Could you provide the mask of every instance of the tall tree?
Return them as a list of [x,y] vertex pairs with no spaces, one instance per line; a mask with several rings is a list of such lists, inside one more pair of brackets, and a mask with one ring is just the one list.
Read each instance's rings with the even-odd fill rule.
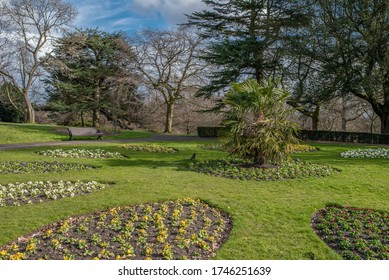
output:
[[[368,102],[381,120],[381,133],[389,133],[389,2],[385,0],[357,0],[353,1],[339,0],[312,0],[316,15],[312,31],[316,39],[308,44],[306,50],[313,57],[323,64],[325,74],[333,75],[334,88],[339,96],[346,96],[350,93]],[[309,49],[309,46],[315,46],[315,50]]]
[[134,74],[135,68],[135,55],[132,48],[121,33],[109,33],[96,29],[86,29],[69,33],[58,40],[52,53],[46,65],[46,69],[50,75],[48,81],[51,105],[64,111],[80,113],[82,124],[86,113],[92,113],[92,126],[98,126],[100,113],[104,114],[109,118],[116,120],[125,111],[131,111],[130,108],[123,108],[124,105],[129,105],[135,96],[136,83]]
[[211,82],[201,91],[205,94],[214,93],[227,87],[232,82],[251,77],[256,79],[258,83],[262,84],[265,78],[270,76],[280,64],[281,47],[285,29],[296,27],[305,22],[305,17],[302,8],[298,5],[298,1],[272,0],[224,0],[218,1],[202,0],[210,9],[192,13],[188,18],[188,25],[199,27],[203,37],[208,38],[210,44],[208,52],[202,57],[208,62],[219,67],[219,71],[212,72],[210,76]]
[[0,64],[0,74],[4,79],[15,87],[24,100],[26,111],[26,122],[35,123],[35,112],[31,100],[31,90],[33,85],[41,74],[40,70],[43,62],[41,58],[45,49],[49,44],[55,33],[61,30],[74,19],[76,15],[76,11],[71,5],[60,0],[12,0],[8,1],[2,1],[0,8],[0,13],[7,24],[7,31],[4,36],[8,37],[9,39],[0,51],[2,59],[6,59]]
[[168,133],[172,133],[174,113],[174,108],[176,101],[182,98],[182,94],[189,90],[193,92],[193,88],[198,88],[204,73],[205,64],[199,58],[202,45],[202,39],[195,34],[192,30],[186,27],[179,27],[175,29],[163,31],[144,30],[134,39],[134,43],[138,57],[138,69],[142,76],[145,84],[148,89],[157,93],[163,97],[166,108],[165,127],[164,132]]

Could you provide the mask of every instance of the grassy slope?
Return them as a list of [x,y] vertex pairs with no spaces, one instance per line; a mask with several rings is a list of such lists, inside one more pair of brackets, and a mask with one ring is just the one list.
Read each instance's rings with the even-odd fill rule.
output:
[[[0,144],[7,144],[22,143],[37,142],[60,141],[69,139],[69,135],[56,132],[53,130],[64,127],[52,125],[25,124],[4,123],[0,122]],[[105,135],[104,139],[113,139],[134,138],[148,137],[151,134],[147,132],[129,131],[123,131],[120,135],[106,136]]]
[[[296,155],[298,158],[318,163],[328,163],[342,170],[341,173],[328,178],[292,180],[271,182],[236,181],[225,178],[219,178],[187,171],[184,169],[192,153],[196,151],[198,160],[225,156],[223,152],[199,150],[196,142],[163,143],[177,148],[181,151],[176,154],[153,154],[122,151],[119,144],[107,144],[87,147],[100,147],[113,151],[121,151],[129,155],[128,159],[89,160],[85,159],[65,159],[63,161],[93,163],[100,168],[96,171],[63,172],[44,175],[0,175],[0,183],[5,184],[10,182],[34,180],[81,180],[117,181],[116,186],[93,194],[35,205],[28,205],[17,207],[0,208],[0,246],[24,234],[50,223],[69,216],[120,205],[128,205],[187,197],[200,198],[229,212],[233,216],[234,225],[232,233],[226,244],[218,252],[216,259],[308,259],[313,256],[318,259],[338,259],[339,257],[316,236],[310,227],[310,220],[313,213],[329,202],[352,206],[367,207],[389,211],[389,172],[389,160],[369,160],[343,159],[339,157],[339,153],[351,147],[358,148],[353,145],[339,145],[319,144],[320,152]],[[0,160],[55,160],[33,154],[39,148],[0,152]]]

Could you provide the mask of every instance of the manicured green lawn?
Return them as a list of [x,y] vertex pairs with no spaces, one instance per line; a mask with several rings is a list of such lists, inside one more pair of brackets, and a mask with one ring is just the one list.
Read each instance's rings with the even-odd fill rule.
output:
[[[68,134],[58,132],[65,127],[50,125],[26,124],[22,124],[6,123],[0,122],[0,144],[28,143],[31,142],[40,142],[59,141],[68,140],[69,138]],[[104,139],[118,139],[139,138],[144,138],[152,134],[148,132],[126,130],[116,135],[104,136]],[[94,139],[93,137],[91,138],[88,139]]]
[[321,151],[311,153],[297,154],[293,157],[317,163],[329,164],[341,170],[338,174],[323,178],[302,179],[279,181],[239,181],[186,171],[186,167],[192,154],[196,151],[198,160],[222,158],[226,153],[218,151],[202,150],[197,146],[203,142],[188,142],[156,143],[164,146],[177,148],[179,153],[161,154],[129,151],[121,148],[121,144],[106,144],[82,146],[77,148],[100,148],[114,152],[121,152],[129,157],[124,159],[56,159],[34,154],[43,148],[4,151],[0,151],[1,161],[10,160],[21,160],[28,161],[39,160],[73,162],[97,165],[97,170],[78,171],[44,174],[14,174],[0,175],[0,184],[38,180],[95,180],[105,182],[116,182],[115,186],[86,195],[38,204],[0,208],[0,246],[45,225],[70,216],[101,210],[111,207],[169,200],[188,197],[199,198],[229,213],[233,219],[233,230],[228,240],[217,253],[216,259],[340,259],[340,257],[319,238],[310,227],[310,221],[314,212],[330,203],[389,211],[389,160],[377,159],[345,159],[340,157],[339,153],[348,149],[362,147],[350,144],[317,144]]

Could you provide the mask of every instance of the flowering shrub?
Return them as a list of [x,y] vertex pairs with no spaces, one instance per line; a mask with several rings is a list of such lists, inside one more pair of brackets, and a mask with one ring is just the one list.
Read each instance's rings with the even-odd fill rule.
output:
[[125,157],[121,154],[117,152],[110,152],[100,149],[91,150],[81,149],[71,149],[67,150],[59,149],[53,149],[55,150],[50,150],[40,151],[36,154],[53,157],[72,158],[92,158],[96,159],[101,158],[123,158]]
[[162,146],[153,144],[128,144],[121,146],[124,148],[131,151],[151,152],[160,153],[173,153],[177,152],[177,150],[173,148],[167,147]]
[[26,237],[22,237],[11,243],[0,248],[0,260],[21,259],[153,259],[205,259],[215,254],[215,252],[226,239],[231,227],[231,220],[226,214],[200,201],[188,198],[182,200],[160,203],[156,203],[127,207],[117,207],[101,212],[97,212],[84,216],[72,217],[66,220],[46,226],[41,230]]
[[189,164],[188,168],[193,171],[217,176],[243,180],[270,180],[291,179],[300,178],[317,177],[328,176],[338,171],[337,170],[327,165],[320,165],[303,162],[298,160],[286,162],[284,164],[277,166],[273,166],[266,168],[257,167],[246,161],[240,160],[231,160],[221,159],[219,160],[210,160],[202,162],[193,162]]
[[346,158],[389,158],[389,149],[381,148],[374,149],[368,148],[370,149],[359,149],[346,151],[341,153],[341,157]]
[[93,182],[83,182],[79,181],[75,182],[65,181],[54,182],[48,181],[45,182],[41,181],[30,181],[26,183],[18,183],[3,185],[0,184],[0,207],[9,206],[19,206],[23,204],[39,203],[44,201],[60,199],[66,197],[71,197],[82,194],[89,193],[108,187],[110,185],[91,181]]
[[0,162],[0,174],[7,174],[14,173],[12,174],[39,173],[56,172],[74,170],[84,170],[93,169],[95,166],[75,163],[68,163],[53,161],[55,162],[50,162],[42,161],[44,162],[36,161],[31,162],[19,161],[8,161],[4,162]]
[[347,207],[329,206],[315,213],[312,219],[312,224],[314,229],[321,239],[325,242],[345,259],[354,260],[370,260],[374,259],[385,260],[389,260],[389,213],[387,212],[365,209]]
[[302,144],[291,144],[290,146],[289,144],[288,151],[289,153],[293,153],[308,152],[312,152],[317,151],[317,148],[313,146]]

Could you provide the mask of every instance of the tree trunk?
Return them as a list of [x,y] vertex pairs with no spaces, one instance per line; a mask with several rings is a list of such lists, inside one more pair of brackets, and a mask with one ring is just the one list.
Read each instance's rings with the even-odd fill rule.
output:
[[347,129],[347,101],[345,97],[342,97],[342,104],[341,115],[341,119],[342,131],[346,131]]
[[35,112],[33,107],[29,99],[28,94],[27,92],[27,94],[23,94],[24,98],[24,102],[26,107],[26,116],[25,116],[27,124],[28,123],[35,123]]
[[255,150],[254,157],[254,165],[261,166],[265,164],[265,159],[262,154],[263,153],[261,153],[257,150]]
[[380,116],[379,115],[381,122],[381,133],[384,134],[389,133],[389,112],[388,110],[384,110]]
[[173,120],[174,112],[174,101],[170,101],[172,102],[167,103],[167,107],[166,120],[164,133],[172,133]]
[[84,127],[85,127],[84,114],[83,110],[80,115],[81,119],[81,126]]
[[313,112],[311,116],[312,122],[312,129],[313,131],[317,131],[318,129],[319,120],[320,106],[317,105],[315,111]]
[[93,109],[92,114],[92,125],[93,127],[97,127],[99,124],[99,111],[97,109]]

